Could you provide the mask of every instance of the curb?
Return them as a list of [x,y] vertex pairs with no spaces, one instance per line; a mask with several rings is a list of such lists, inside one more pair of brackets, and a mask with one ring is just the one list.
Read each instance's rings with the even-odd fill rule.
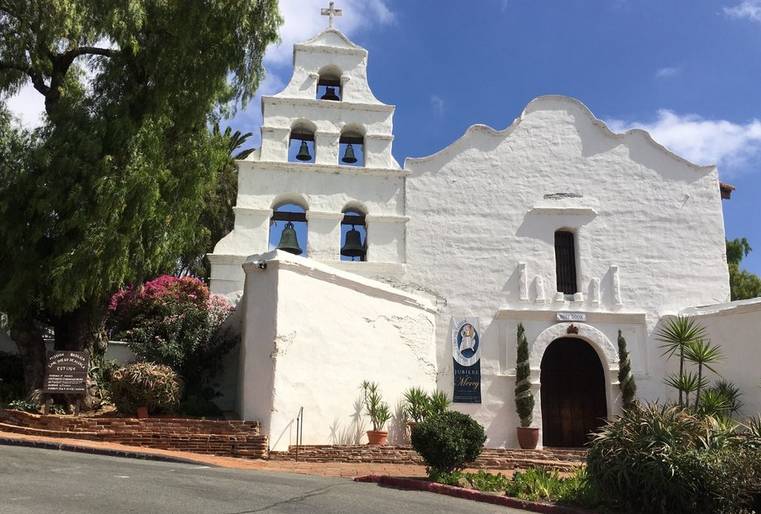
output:
[[357,482],[376,483],[380,486],[408,490],[425,491],[486,503],[521,509],[528,511],[549,514],[590,514],[590,511],[554,504],[527,501],[505,496],[486,493],[475,490],[441,484],[420,479],[396,477],[385,475],[366,475],[353,478]]
[[213,464],[201,463],[191,459],[138,451],[91,447],[72,444],[34,440],[26,440],[0,437],[0,445],[26,447],[48,449],[81,453],[126,458],[185,464],[202,465],[213,467]]

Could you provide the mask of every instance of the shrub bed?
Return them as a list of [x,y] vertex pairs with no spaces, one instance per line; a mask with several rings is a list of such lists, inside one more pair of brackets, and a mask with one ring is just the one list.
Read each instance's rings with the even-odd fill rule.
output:
[[128,365],[113,372],[111,387],[111,397],[119,412],[126,414],[134,414],[138,407],[146,406],[151,413],[171,412],[175,410],[179,404],[182,392],[182,382],[177,375],[170,367],[146,362],[139,362]]

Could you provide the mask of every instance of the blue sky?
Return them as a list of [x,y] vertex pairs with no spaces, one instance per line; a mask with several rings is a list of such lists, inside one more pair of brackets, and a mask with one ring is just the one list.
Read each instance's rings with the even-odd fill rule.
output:
[[[724,202],[727,237],[747,237],[756,251],[743,262],[746,268],[761,274],[761,94],[761,1],[565,0],[481,0],[474,2],[435,0],[348,0],[335,2],[345,13],[335,24],[369,52],[369,80],[375,94],[382,101],[396,105],[394,154],[401,163],[405,157],[429,155],[454,141],[473,123],[484,123],[500,129],[510,124],[532,98],[545,94],[565,94],[581,99],[593,112],[619,132],[636,125],[647,129],[662,143],[698,164],[718,164],[721,178],[737,187],[732,199]],[[266,95],[278,91],[290,75],[292,42],[306,40],[326,26],[326,19],[317,14],[326,1],[280,1],[285,20],[282,45],[270,51],[266,60],[268,75],[261,89]],[[237,128],[256,131],[260,122],[258,101],[230,122]]]
[[[336,0],[336,6],[345,10],[335,25],[369,52],[369,80],[375,94],[382,101],[396,105],[394,154],[401,163],[405,157],[429,155],[454,141],[473,123],[484,123],[500,129],[510,124],[532,98],[548,93],[575,96],[618,132],[636,126],[649,130],[656,140],[698,164],[719,164],[721,179],[738,187],[731,200],[724,203],[727,237],[747,237],[756,251],[743,262],[746,268],[761,275],[761,72],[761,0],[479,0],[470,2],[443,0]],[[282,44],[268,50],[265,62],[268,73],[259,91],[264,94],[277,93],[291,74],[292,43],[308,39],[328,25],[319,12],[328,0],[280,0],[285,23],[281,30]],[[229,122],[233,127],[257,133],[261,120],[258,98]],[[25,90],[9,104],[23,118],[33,116],[33,91]]]

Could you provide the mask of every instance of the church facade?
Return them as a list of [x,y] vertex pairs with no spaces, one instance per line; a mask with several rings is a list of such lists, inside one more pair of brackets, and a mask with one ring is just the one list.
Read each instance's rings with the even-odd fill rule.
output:
[[[294,72],[282,92],[262,99],[262,146],[240,164],[235,229],[218,243],[209,258],[212,264],[211,289],[219,294],[241,293],[242,344],[238,356],[237,409],[244,418],[260,420],[273,449],[280,450],[295,442],[298,417],[306,444],[360,443],[364,432],[358,388],[363,379],[378,382],[385,399],[395,408],[408,386],[442,390],[455,400],[452,407],[474,416],[487,429],[487,447],[516,447],[514,398],[517,326],[523,324],[529,342],[532,390],[536,400],[534,420],[545,446],[581,445],[590,426],[620,411],[618,332],[628,341],[639,397],[650,400],[668,398],[664,378],[670,370],[656,339],[657,330],[667,317],[681,314],[699,317],[726,355],[719,371],[743,389],[747,413],[761,411],[761,342],[761,301],[730,302],[720,187],[716,166],[697,166],[663,148],[641,129],[615,135],[578,100],[561,96],[537,97],[504,131],[477,124],[449,146],[428,157],[407,159],[402,168],[392,155],[394,107],[375,99],[367,80],[368,53],[332,27],[294,49]],[[402,437],[401,422],[391,420],[392,439]]]

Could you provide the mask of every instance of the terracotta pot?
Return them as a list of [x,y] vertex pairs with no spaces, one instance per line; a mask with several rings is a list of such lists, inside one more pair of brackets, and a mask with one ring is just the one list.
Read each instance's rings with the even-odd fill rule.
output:
[[539,428],[529,427],[517,427],[517,436],[519,444],[522,449],[535,449],[538,444],[539,432]]
[[384,445],[387,443],[388,431],[376,431],[370,430],[372,431],[367,431],[368,441],[368,445]]
[[137,408],[136,412],[137,418],[148,418],[149,416],[148,410],[147,406],[141,406]]

